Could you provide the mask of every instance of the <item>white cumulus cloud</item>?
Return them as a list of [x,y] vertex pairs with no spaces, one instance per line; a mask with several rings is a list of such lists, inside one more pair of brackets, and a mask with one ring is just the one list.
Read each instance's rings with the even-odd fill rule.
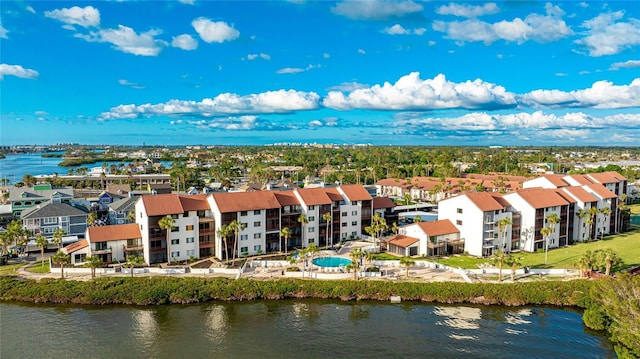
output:
[[39,74],[36,70],[30,69],[25,68],[19,65],[0,64],[0,79],[2,79],[6,76],[13,76],[21,78],[30,79],[38,79]]
[[500,10],[498,6],[494,3],[487,3],[481,6],[462,5],[455,3],[451,3],[448,5],[444,5],[439,7],[436,12],[441,15],[450,15],[469,18],[479,17],[479,16],[498,13]]
[[347,0],[336,4],[331,10],[335,14],[358,20],[383,20],[393,18],[402,17],[411,14],[421,12],[423,9],[422,5],[416,3],[410,0],[406,1],[370,0],[366,1],[358,0]]
[[173,37],[171,45],[174,47],[189,51],[189,50],[193,50],[197,49],[198,45],[198,42],[190,35],[186,34],[182,34],[175,37]]
[[395,25],[386,28],[381,32],[391,35],[411,35],[409,34],[421,35],[425,33],[426,32],[426,28],[416,28],[412,30],[404,28],[403,26],[399,24],[395,24]]
[[617,62],[612,64],[610,68],[610,70],[618,70],[622,68],[640,68],[640,60],[629,60],[625,62]]
[[631,18],[628,22],[622,22],[618,21],[625,15],[622,11],[601,14],[596,17],[583,23],[582,27],[588,29],[588,35],[574,42],[587,48],[589,55],[594,57],[617,54],[628,48],[635,46],[640,45],[640,20]]
[[165,41],[154,38],[163,32],[160,30],[151,30],[138,34],[130,27],[119,25],[117,29],[101,29],[96,32],[92,32],[88,35],[75,34],[74,36],[90,42],[104,42],[114,44],[114,48],[120,51],[140,56],[156,56],[161,52],[162,48],[168,45]]
[[83,8],[76,6],[69,8],[55,9],[51,11],[45,11],[44,13],[45,17],[52,18],[62,22],[68,25],[78,25],[84,27],[97,27],[100,23],[100,15],[99,10],[91,6],[87,6]]
[[340,110],[359,109],[400,110],[425,110],[458,108],[471,109],[485,108],[489,109],[515,107],[516,103],[516,96],[512,93],[506,91],[504,87],[478,80],[455,83],[448,81],[444,75],[440,74],[432,79],[422,80],[418,72],[414,72],[400,78],[395,84],[386,82],[382,85],[376,85],[363,89],[357,89],[346,95],[342,92],[334,91],[329,92],[323,102],[324,106]]
[[278,113],[287,113],[304,110],[318,109],[319,105],[319,95],[313,92],[304,92],[292,90],[280,90],[242,96],[230,93],[224,93],[212,98],[206,98],[201,101],[177,100],[171,100],[165,103],[136,105],[132,104],[117,106],[100,115],[102,120],[160,116],[174,116],[179,115],[197,117],[213,117],[225,115],[244,115]]
[[202,40],[208,43],[214,43],[212,42],[220,43],[237,39],[240,34],[240,32],[223,21],[212,21],[204,17],[200,17],[192,21],[192,25],[196,32],[198,33]]
[[311,70],[317,68],[321,67],[321,65],[315,65],[311,64],[304,68],[288,67],[280,69],[275,72],[278,74],[295,74]]
[[581,90],[576,90],[568,92],[557,90],[536,90],[520,96],[521,103],[533,107],[573,107],[606,109],[621,108],[640,107],[640,78],[636,78],[628,85],[615,85],[609,81],[600,81],[596,82],[589,88]]
[[254,60],[260,58],[266,60],[270,60],[271,58],[272,57],[268,54],[264,53],[259,53],[261,54],[248,54],[247,57],[248,60]]

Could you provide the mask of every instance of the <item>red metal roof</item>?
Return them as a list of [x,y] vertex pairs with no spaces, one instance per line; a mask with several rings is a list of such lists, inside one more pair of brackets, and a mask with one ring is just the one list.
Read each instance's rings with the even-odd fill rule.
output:
[[344,192],[349,201],[361,201],[372,200],[371,196],[365,188],[361,185],[342,185],[338,188]]
[[87,228],[87,238],[89,242],[94,243],[112,241],[124,240],[142,238],[138,223],[132,223],[129,224],[101,226],[91,227]]
[[422,229],[424,233],[431,237],[454,233],[459,233],[459,230],[447,219],[443,220],[439,220],[427,222],[421,222],[417,224]]
[[159,194],[157,195],[146,195],[141,197],[148,216],[162,216],[166,215],[183,213],[184,211],[180,200],[177,195],[173,194]]
[[325,188],[302,188],[296,190],[302,199],[303,202],[307,205],[322,205],[331,204],[332,201],[325,191]]

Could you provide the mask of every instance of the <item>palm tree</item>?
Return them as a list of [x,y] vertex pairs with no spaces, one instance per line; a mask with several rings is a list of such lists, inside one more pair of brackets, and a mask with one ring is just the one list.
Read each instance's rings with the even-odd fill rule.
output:
[[[588,211],[588,219],[586,223],[589,225],[589,236],[593,235],[592,234],[593,227],[592,227],[595,223],[595,219],[600,212],[600,210],[596,207],[590,207]],[[594,237],[590,239],[597,240],[597,237],[594,236]]]
[[66,232],[60,227],[58,227],[53,234],[53,243],[57,245],[59,249],[62,247],[62,242],[63,238],[66,234]]
[[364,255],[364,257],[365,261],[369,263],[372,267],[373,266],[373,262],[375,258],[375,253],[371,251],[366,251]]
[[217,231],[217,235],[222,238],[225,248],[225,260],[229,261],[228,248],[228,237],[230,233],[229,228],[227,225],[222,225],[220,229]]
[[131,210],[127,215],[127,217],[126,219],[131,223],[135,223],[136,218],[135,211]]
[[284,249],[285,255],[287,254],[288,240],[291,234],[291,230],[287,227],[281,229],[280,234],[281,237],[284,237]]
[[413,219],[413,223],[419,223],[423,221],[420,215],[416,215]]
[[130,270],[131,276],[132,278],[134,273],[133,269],[135,266],[144,264],[144,260],[141,256],[135,255],[130,255],[126,257],[126,261],[125,266],[129,268]]
[[61,278],[64,278],[64,265],[70,263],[70,255],[66,254],[62,250],[58,250],[56,254],[51,257],[52,262],[55,264],[59,264],[61,269]]
[[44,252],[48,245],[48,242],[45,236],[41,235],[38,235],[35,240],[36,244],[40,249],[41,251],[41,261],[43,267],[44,265]]
[[235,220],[233,221],[227,225],[229,231],[234,233],[235,242],[234,243],[234,255],[233,262],[235,263],[237,253],[239,252],[239,232],[245,229],[245,224],[241,223],[236,220]]
[[[585,217],[586,219],[589,215],[588,211],[587,211],[584,209],[580,209],[577,214],[580,219],[580,224],[579,228],[582,228],[582,219],[583,221]],[[586,221],[583,223],[587,223]],[[587,239],[588,241],[588,236]],[[580,239],[582,239],[581,237]]]
[[605,207],[600,210],[600,214],[602,214],[603,215],[602,222],[603,227],[601,233],[601,240],[603,239],[605,230],[604,231],[606,220],[606,218],[611,214],[611,210],[609,207]]
[[506,257],[505,264],[511,267],[511,281],[515,281],[515,273],[517,269],[518,268],[522,266],[522,263],[520,258],[512,255],[509,255]]
[[578,262],[578,264],[581,270],[581,276],[584,276],[583,277],[588,273],[592,271],[595,265],[596,259],[592,252],[588,249],[580,258]]
[[605,249],[603,250],[599,250],[598,253],[599,260],[605,267],[605,275],[609,276],[611,271],[612,266],[618,266],[623,264],[623,260],[618,256],[616,252],[611,249]]
[[616,218],[617,230],[618,232],[622,231],[623,213],[628,208],[627,203],[627,195],[623,193],[619,197],[618,205],[617,208],[618,210],[616,214]]
[[[512,219],[511,217],[504,217],[499,220],[495,223],[498,227],[498,236],[499,246],[500,250],[504,250],[504,241],[506,236],[505,231],[508,227],[509,226],[513,224]],[[511,249],[509,245],[509,250]]]
[[86,222],[88,227],[92,227],[96,225],[97,215],[96,213],[92,211],[92,212],[89,213],[86,219]]
[[301,223],[302,228],[302,232],[301,239],[302,243],[301,244],[303,248],[305,245],[305,232],[306,226],[309,222],[308,217],[305,215],[307,214],[301,213],[297,219],[298,222]]
[[346,266],[347,270],[354,270],[354,279],[357,280],[357,273],[361,266],[361,265],[360,261],[364,254],[360,248],[357,248],[350,252],[351,263]]
[[7,253],[12,239],[9,232],[5,231],[0,233],[0,245],[2,246],[2,250],[0,251],[0,255],[3,255]]
[[[325,241],[326,245],[329,245],[329,225],[332,218],[332,215],[330,211],[328,211],[322,215],[323,220],[326,222],[326,239]],[[331,239],[331,247],[333,247],[333,236]]]
[[540,231],[543,237],[545,246],[545,265],[547,264],[548,248],[548,241],[551,234],[552,232],[553,234],[553,229],[550,227],[543,227]]
[[85,266],[90,268],[91,270],[91,279],[95,278],[96,269],[102,266],[104,264],[103,263],[102,259],[98,256],[87,256],[89,257],[85,257]]
[[415,262],[412,258],[408,256],[405,256],[401,258],[399,262],[400,264],[405,266],[406,270],[406,276],[408,279],[409,273],[409,268],[415,264]]
[[507,257],[507,256],[503,251],[499,250],[498,251],[494,253],[491,257],[492,262],[498,267],[499,271],[499,280],[501,283],[502,279],[502,272],[503,264],[504,264]]
[[[314,244],[316,243],[311,243],[305,250],[308,255],[309,255],[311,259],[311,263],[313,263],[314,256],[318,253],[320,249]],[[313,267],[309,266],[310,270]]]
[[167,215],[165,216],[159,220],[158,224],[159,228],[166,231],[166,239],[167,257],[167,261],[170,262],[170,235],[171,231],[174,226],[174,221],[171,215]]

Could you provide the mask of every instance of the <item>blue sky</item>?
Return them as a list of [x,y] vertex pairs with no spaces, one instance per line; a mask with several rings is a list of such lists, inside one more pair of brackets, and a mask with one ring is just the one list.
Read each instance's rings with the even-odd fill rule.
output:
[[353,144],[476,145],[636,145],[640,144],[640,4],[636,1],[487,2],[359,1],[113,1],[108,2],[2,1],[0,13],[1,144],[50,144],[68,142],[92,144],[268,144],[284,142]]

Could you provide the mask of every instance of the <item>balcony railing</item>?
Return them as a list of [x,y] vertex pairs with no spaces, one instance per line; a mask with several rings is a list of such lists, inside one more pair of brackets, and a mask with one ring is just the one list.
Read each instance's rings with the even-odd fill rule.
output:
[[92,250],[93,254],[105,254],[110,253],[112,252],[112,248],[109,246],[107,247],[103,247],[97,248]]
[[135,245],[128,245],[124,246],[124,250],[127,251],[142,251],[143,249],[143,245],[141,244],[137,244]]

